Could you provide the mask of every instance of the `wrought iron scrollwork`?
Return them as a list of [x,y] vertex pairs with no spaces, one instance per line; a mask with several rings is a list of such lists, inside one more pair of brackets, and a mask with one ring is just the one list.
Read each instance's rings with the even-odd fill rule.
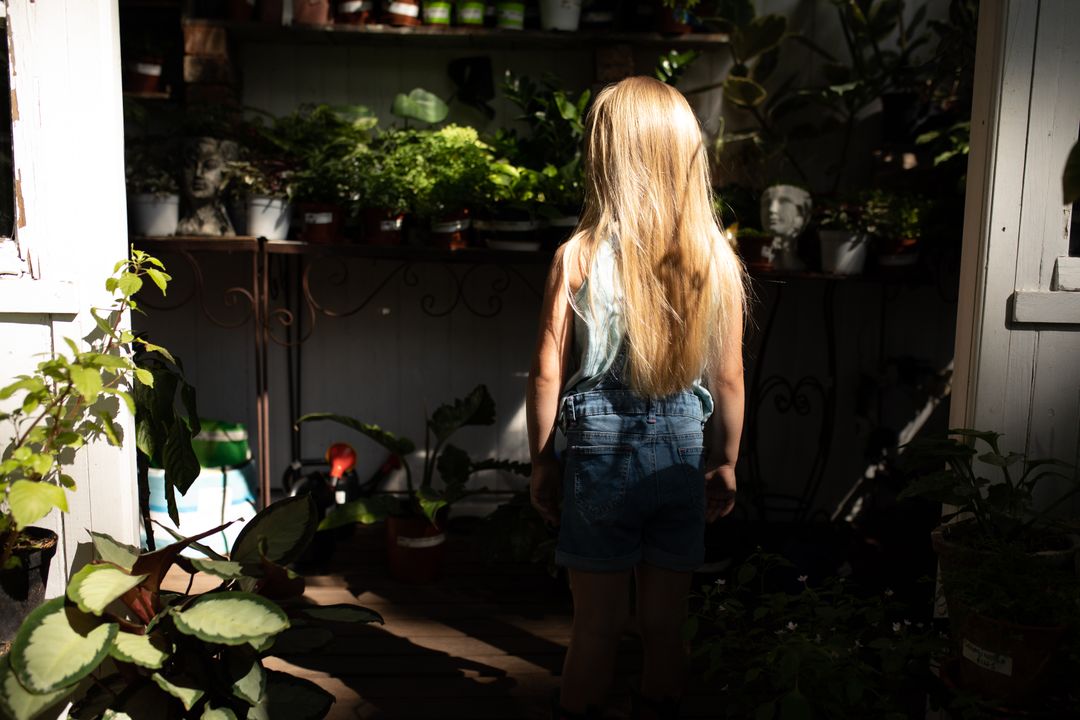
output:
[[236,319],[232,320],[223,319],[212,311],[207,301],[206,280],[200,264],[189,250],[183,249],[169,250],[165,252],[174,252],[182,256],[191,274],[191,284],[179,300],[166,303],[157,303],[140,296],[140,302],[148,308],[161,311],[175,310],[196,298],[202,313],[212,324],[224,329],[240,328],[251,320],[256,310],[256,299],[252,290],[241,286],[232,286],[225,288],[222,294],[222,304],[227,308],[240,307],[243,313]]

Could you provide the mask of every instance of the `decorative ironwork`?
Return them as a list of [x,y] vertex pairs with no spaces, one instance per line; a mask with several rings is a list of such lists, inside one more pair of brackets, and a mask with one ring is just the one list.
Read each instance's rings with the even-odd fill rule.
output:
[[223,305],[228,308],[241,307],[243,311],[242,316],[235,320],[223,320],[213,312],[207,302],[205,277],[201,267],[191,251],[184,249],[169,249],[164,252],[174,252],[183,258],[192,275],[192,281],[186,293],[177,301],[156,304],[145,297],[140,297],[140,302],[148,308],[161,311],[170,311],[178,309],[196,298],[202,314],[213,324],[224,329],[233,329],[244,325],[253,318],[256,311],[256,298],[253,290],[240,286],[225,287],[222,296]]

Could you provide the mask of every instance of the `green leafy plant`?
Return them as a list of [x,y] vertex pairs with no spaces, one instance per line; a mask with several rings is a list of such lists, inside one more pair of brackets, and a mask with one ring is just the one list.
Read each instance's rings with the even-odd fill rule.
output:
[[795,575],[785,558],[758,551],[728,577],[703,588],[693,599],[696,608],[688,619],[684,634],[692,644],[692,656],[707,682],[719,677],[726,686],[721,701],[725,718],[840,718],[844,717],[907,718],[911,706],[905,697],[914,690],[918,712],[925,708],[921,692],[931,683],[930,660],[943,652],[946,644],[932,626],[895,599],[894,593],[862,596],[841,579],[833,577],[813,585],[805,575],[798,578],[796,592],[774,589],[784,577]]
[[547,525],[532,505],[528,490],[513,494],[510,500],[500,505],[486,518],[476,534],[476,546],[490,562],[510,562],[544,564],[552,578],[557,575],[554,554],[557,537],[555,531]]
[[[451,436],[463,427],[493,425],[495,420],[495,402],[484,385],[479,385],[466,396],[438,407],[426,422],[424,459],[419,484],[415,483],[407,456],[417,448],[412,440],[395,435],[375,425],[365,423],[350,417],[329,413],[312,413],[298,419],[296,423],[330,421],[360,432],[396,456],[405,470],[408,494],[403,502],[390,495],[380,495],[347,503],[331,510],[320,525],[320,529],[328,529],[353,522],[373,523],[391,514],[414,513],[421,514],[434,524],[438,524],[438,515],[445,508],[471,495],[486,492],[486,489],[468,490],[464,487],[473,473],[489,470],[504,470],[528,476],[530,464],[495,458],[475,461],[462,449],[448,442]],[[435,486],[436,471],[440,479],[442,488]]]
[[672,86],[676,86],[690,65],[700,57],[700,52],[693,50],[681,52],[673,49],[659,56],[653,75],[659,80]]
[[[1024,453],[1002,452],[999,441],[1002,435],[994,432],[965,429],[949,430],[948,436],[915,440],[906,447],[906,461],[926,470],[903,489],[899,498],[918,497],[952,506],[952,511],[943,516],[943,522],[962,517],[968,517],[966,541],[972,546],[990,549],[1019,543],[1027,551],[1036,551],[1047,540],[1057,522],[1050,514],[1080,491],[1080,480],[1075,467],[1054,458],[1028,459]],[[1043,510],[1035,511],[1035,489],[1048,481],[1062,483],[1065,487]],[[993,468],[998,475],[997,483],[980,473]],[[987,450],[981,453],[976,447],[980,442]]]
[[823,230],[835,230],[856,233],[864,232],[864,214],[862,206],[856,201],[840,198],[838,199],[828,199],[819,203],[815,209],[815,213],[819,228]]
[[265,160],[247,159],[228,162],[228,173],[231,187],[242,189],[247,195],[280,199],[290,199],[294,193],[291,181],[294,171],[287,163],[274,160]]
[[160,139],[154,140],[149,139],[137,140],[129,139],[125,148],[125,177],[129,194],[152,194],[160,196],[178,193],[177,169],[173,162],[174,155],[169,152],[169,143]]
[[449,108],[445,101],[434,94],[421,88],[415,88],[407,94],[398,93],[393,100],[391,113],[406,120],[414,120],[429,124],[435,124],[445,120],[449,112]]
[[[355,605],[312,606],[301,600],[305,581],[285,567],[301,554],[315,532],[318,511],[307,496],[282,500],[261,511],[240,531],[230,558],[221,557],[197,541],[222,529],[216,528],[153,552],[141,552],[100,533],[91,533],[96,559],[71,576],[65,595],[47,602],[31,613],[18,632],[9,654],[0,660],[0,704],[14,720],[29,720],[67,700],[75,701],[70,716],[81,719],[160,716],[170,718],[323,718],[335,698],[311,682],[264,668],[264,657],[316,649],[334,638],[324,623],[382,623],[377,612]],[[166,575],[173,569],[193,576],[197,572],[221,581],[207,592],[178,591],[165,588]],[[188,547],[203,553],[203,558],[185,558],[179,553]]]
[[541,173],[527,167],[515,165],[505,160],[497,160],[491,163],[488,178],[486,204],[487,210],[493,215],[503,217],[534,217],[545,202],[543,179]]
[[[90,309],[97,328],[81,343],[69,338],[63,339],[71,355],[57,353],[39,363],[34,373],[22,375],[0,390],[0,400],[15,400],[13,409],[0,414],[0,421],[11,422],[12,438],[0,456],[0,567],[6,568],[18,561],[11,555],[25,528],[41,520],[54,509],[67,512],[67,491],[75,489],[75,482],[63,469],[74,460],[71,454],[90,441],[102,438],[119,448],[123,435],[115,420],[121,400],[135,413],[134,394],[151,390],[156,376],[151,370],[137,365],[131,354],[136,348],[168,355],[163,348],[138,338],[121,326],[127,312],[139,308],[134,296],[148,279],[164,292],[170,277],[159,260],[134,248],[130,260],[119,261],[104,286],[114,296],[111,307]],[[184,473],[178,471],[173,483],[186,490]]]

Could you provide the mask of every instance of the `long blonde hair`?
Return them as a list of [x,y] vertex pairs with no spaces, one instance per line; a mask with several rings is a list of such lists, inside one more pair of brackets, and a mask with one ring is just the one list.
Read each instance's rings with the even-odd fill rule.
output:
[[[700,126],[685,98],[673,88],[649,77],[631,77],[603,89],[597,96],[586,121],[585,152],[586,198],[578,231],[576,256],[583,276],[587,276],[600,242],[613,240],[622,300],[624,340],[628,345],[626,378],[629,388],[646,397],[661,397],[687,388],[724,355],[726,339],[742,335],[732,332],[745,304],[744,267],[723,236],[713,208],[708,167]],[[587,284],[590,301],[594,284]]]

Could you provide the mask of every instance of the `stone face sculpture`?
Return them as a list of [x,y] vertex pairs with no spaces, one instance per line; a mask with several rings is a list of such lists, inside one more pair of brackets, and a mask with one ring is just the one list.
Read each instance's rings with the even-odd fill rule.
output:
[[767,187],[761,197],[761,220],[763,228],[774,236],[773,267],[782,270],[804,270],[805,265],[797,254],[797,240],[809,222],[811,214],[812,204],[810,193],[802,187],[781,184]]
[[177,228],[177,235],[235,236],[235,231],[222,200],[222,192],[226,183],[227,162],[237,159],[238,149],[236,142],[207,137],[197,137],[185,142],[183,155],[182,192],[181,216]]

